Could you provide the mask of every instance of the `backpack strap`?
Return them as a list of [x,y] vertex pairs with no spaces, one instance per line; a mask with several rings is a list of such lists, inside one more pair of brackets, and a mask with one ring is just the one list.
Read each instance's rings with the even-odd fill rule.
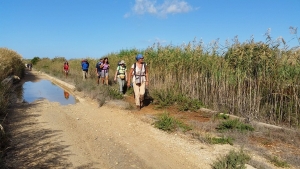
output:
[[[144,66],[145,74],[141,75],[141,74],[138,75],[141,80],[141,76],[146,76],[146,66],[144,62],[142,64],[142,69],[141,69],[142,71]],[[136,76],[136,63],[134,63],[134,76]]]
[[[117,75],[121,74],[125,74],[126,66],[123,67],[119,65],[117,68],[118,73],[117,74]],[[122,73],[120,73],[120,69],[121,70],[125,71]]]
[[[144,66],[145,72],[146,74],[146,65],[143,61],[142,66],[142,70]],[[136,63],[134,63],[134,75],[136,75]]]

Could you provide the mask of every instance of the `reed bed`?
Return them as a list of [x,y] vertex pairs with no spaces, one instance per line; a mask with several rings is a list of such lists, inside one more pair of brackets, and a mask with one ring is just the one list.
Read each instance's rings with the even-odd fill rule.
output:
[[[110,77],[112,83],[118,60],[123,60],[127,63],[128,71],[135,60],[135,55],[141,52],[144,56],[150,73],[150,83],[149,90],[157,96],[153,97],[167,99],[174,98],[170,104],[187,101],[184,99],[175,98],[177,97],[185,97],[191,100],[197,100],[208,108],[243,117],[249,120],[256,120],[273,124],[298,128],[300,118],[299,114],[300,106],[299,98],[300,92],[299,85],[300,65],[300,52],[296,50],[288,50],[285,45],[277,41],[273,41],[267,38],[267,42],[254,42],[253,39],[244,43],[240,43],[237,39],[232,40],[234,43],[222,48],[218,47],[218,42],[205,46],[200,42],[193,41],[186,45],[176,46],[155,44],[144,50],[131,49],[109,54],[102,57],[108,57],[111,66]],[[56,59],[43,59],[44,62],[38,64],[40,68],[47,68],[46,72],[49,71],[62,77],[62,64],[64,59],[61,59],[59,65],[53,65]],[[70,74],[76,75],[74,82],[81,80],[81,74],[80,59],[73,59],[69,61],[71,67]],[[91,77],[96,77],[94,69],[98,59],[87,58],[90,62]]]
[[[199,99],[206,107],[224,112],[241,116],[250,120],[256,120],[273,124],[294,127],[299,127],[299,92],[300,58],[299,51],[280,49],[278,43],[271,42],[267,43],[257,42],[251,41],[242,44],[237,42],[226,48],[225,54],[218,54],[218,49],[214,46],[206,47],[199,43],[194,42],[187,45],[177,46],[161,46],[157,44],[142,51],[146,59],[147,64],[150,71],[150,87],[152,91],[156,90],[163,94],[166,91],[176,96],[181,95],[187,96],[192,99]],[[122,54],[126,54],[126,58],[130,57],[133,58],[137,51],[121,51]]]
[[10,106],[13,104],[13,99],[14,95],[18,95],[19,94],[14,91],[14,87],[15,86],[10,83],[2,83],[2,81],[10,76],[14,75],[20,77],[21,79],[24,75],[25,70],[25,66],[23,62],[22,61],[22,57],[16,52],[12,50],[5,48],[0,48],[0,168],[6,168],[5,165],[4,158],[9,142],[9,140],[7,134],[5,133],[6,125],[4,125],[7,114],[11,112]]
[[25,66],[23,62],[22,61],[22,57],[16,52],[12,50],[5,48],[0,48],[0,117],[5,116],[8,110],[8,106],[11,104],[11,100],[12,96],[11,94],[13,90],[13,86],[9,83],[5,84],[6,83],[1,83],[4,79],[12,75],[13,75],[17,76],[21,78],[24,76],[25,70]]

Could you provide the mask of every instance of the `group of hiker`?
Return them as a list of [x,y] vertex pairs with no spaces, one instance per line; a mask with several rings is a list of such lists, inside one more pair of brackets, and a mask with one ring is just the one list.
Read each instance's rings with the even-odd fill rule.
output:
[[[145,87],[149,85],[149,81],[148,70],[146,65],[144,62],[144,58],[142,54],[139,54],[135,56],[136,61],[130,68],[129,73],[127,73],[126,63],[122,60],[119,62],[116,71],[114,75],[114,81],[118,82],[119,86],[119,92],[124,95],[124,89],[126,86],[126,81],[127,83],[127,87],[128,87],[132,86],[134,91],[135,97],[135,103],[137,107],[141,108],[143,102],[146,89],[147,88]],[[103,85],[108,85],[108,78],[110,65],[107,57],[104,58],[99,60],[96,64],[95,69],[97,77],[97,84],[98,86],[101,82]],[[87,78],[89,67],[89,63],[87,59],[85,59],[81,61],[81,63],[83,80],[86,80]],[[64,62],[63,70],[65,74],[66,79],[67,78],[69,70],[69,65],[67,61]]]

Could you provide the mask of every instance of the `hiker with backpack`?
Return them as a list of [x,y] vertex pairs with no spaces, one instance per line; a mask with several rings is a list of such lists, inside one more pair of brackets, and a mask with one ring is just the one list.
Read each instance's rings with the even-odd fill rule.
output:
[[96,69],[97,79],[97,85],[99,85],[99,83],[101,75],[102,68],[100,66],[103,64],[103,60],[102,57],[96,65]]
[[124,91],[123,91],[125,84],[126,86],[127,76],[127,70],[124,60],[123,60],[121,61],[120,61],[117,67],[117,69],[114,77],[114,81],[116,81],[117,80],[119,85],[119,89],[121,94],[124,94]]
[[69,70],[69,65],[67,61],[65,61],[63,66],[63,70],[65,74],[66,79],[67,78]]
[[32,69],[32,63],[30,63],[27,65],[29,70],[31,71]]
[[130,80],[132,79],[133,86],[135,97],[135,102],[138,109],[142,109],[141,108],[143,105],[144,98],[146,87],[147,86],[149,85],[149,81],[148,70],[146,64],[145,62],[144,64],[144,58],[142,54],[138,54],[136,57],[136,61],[131,67],[129,74],[130,77],[128,79],[127,85],[129,88],[131,84]]
[[110,64],[109,66],[108,58],[106,56],[103,60],[103,62],[100,66],[101,70],[102,68],[101,72],[101,76],[102,84],[108,85],[108,78]]
[[88,59],[83,59],[85,60],[82,60],[81,64],[82,68],[83,80],[86,80],[88,75],[89,63],[87,60]]

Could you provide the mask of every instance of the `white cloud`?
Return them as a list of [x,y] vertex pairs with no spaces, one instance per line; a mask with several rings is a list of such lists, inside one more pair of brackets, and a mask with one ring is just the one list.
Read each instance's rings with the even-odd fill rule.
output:
[[161,4],[156,4],[156,1],[154,0],[136,0],[134,5],[132,9],[132,12],[135,14],[142,15],[147,13],[160,16],[165,16],[169,14],[184,13],[185,13],[190,11],[194,9],[185,1],[183,0],[163,0],[165,1]]

